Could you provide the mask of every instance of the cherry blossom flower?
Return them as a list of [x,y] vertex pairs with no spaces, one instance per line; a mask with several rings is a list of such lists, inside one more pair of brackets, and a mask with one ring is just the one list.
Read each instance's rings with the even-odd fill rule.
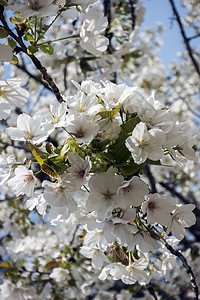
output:
[[40,18],[48,16],[52,16],[57,14],[57,9],[55,8],[59,8],[55,5],[53,5],[53,1],[51,0],[24,0],[25,3],[23,4],[8,5],[7,8],[7,9],[11,9],[16,11],[22,14],[24,18],[29,18],[27,17],[35,16]]
[[69,274],[69,271],[66,269],[60,268],[62,267],[57,267],[56,269],[55,267],[49,276],[50,278],[55,280],[57,282],[63,282],[65,280],[70,280],[71,278]]
[[75,137],[78,143],[80,143],[87,144],[91,142],[97,134],[99,129],[98,124],[94,122],[87,119],[85,115],[81,114],[79,116],[75,115],[72,115],[68,116],[67,121],[66,130],[67,132]]
[[80,43],[81,47],[94,55],[99,55],[106,50],[109,43],[109,40],[104,36],[99,33],[103,32],[106,29],[108,22],[106,17],[104,17],[103,12],[100,10],[99,5],[90,5],[86,10],[86,11],[81,14],[82,24],[80,32],[80,39],[81,37]]
[[88,246],[89,247],[93,247],[91,248],[97,247],[102,250],[105,251],[107,248],[107,242],[104,235],[104,231],[100,230],[96,228],[92,231],[87,230],[87,232],[84,238],[84,244]]
[[163,131],[157,128],[148,130],[145,124],[145,123],[140,122],[140,123],[136,125],[135,129],[133,131],[131,136],[127,138],[125,144],[128,149],[131,153],[135,163],[140,164],[144,163],[146,160],[148,158],[152,160],[157,160],[161,159],[164,155],[162,150],[161,147],[163,144],[165,140],[165,135]]
[[59,218],[57,219],[65,218],[65,219],[69,218],[70,214],[74,212],[76,210],[77,206],[77,205],[73,197],[73,196],[75,192],[74,188],[71,182],[65,181],[65,182],[60,181],[56,183],[50,182],[46,180],[42,182],[42,187],[43,185],[44,189],[43,197],[47,204],[51,205],[51,209],[50,214],[52,219],[54,219]]
[[133,176],[131,180],[127,181],[123,181],[121,186],[120,186],[118,190],[118,194],[123,197],[123,202],[121,199],[119,205],[120,206],[124,208],[132,205],[132,206],[136,207],[140,205],[144,202],[144,196],[148,194],[149,192],[149,190],[147,184],[142,181],[139,177],[135,176]]
[[140,258],[138,261],[134,262],[130,262],[128,266],[125,266],[119,263],[112,263],[104,267],[100,275],[99,274],[99,279],[104,280],[106,279],[109,274],[113,277],[114,280],[118,280],[120,279],[126,284],[133,284],[137,281],[141,284],[145,284],[149,282],[150,279],[144,270],[146,269],[148,265],[148,261],[144,258]]
[[170,223],[171,219],[171,217],[170,213],[176,208],[175,199],[169,196],[161,196],[158,194],[153,194],[148,196],[147,197],[147,201],[145,201],[142,205],[142,209],[143,213],[147,213],[147,219],[148,223],[153,224],[158,223],[162,225],[166,226]]
[[87,201],[86,206],[88,211],[96,211],[99,218],[104,219],[114,206],[115,202],[119,197],[117,194],[117,191],[124,177],[120,175],[116,175],[117,169],[112,167],[110,167],[106,172],[92,176],[89,182],[90,194]]
[[[4,80],[0,80],[0,120],[8,118],[10,114],[12,106],[14,107],[19,106],[19,107],[23,105],[27,98],[29,94],[26,90],[20,87],[21,81],[21,80],[14,78],[10,79]],[[1,69],[1,75],[2,77],[4,72],[2,66]]]
[[89,159],[89,157],[87,157],[84,159],[79,156],[76,152],[72,152],[68,154],[68,158],[71,166],[68,168],[69,176],[69,180],[71,180],[74,184],[74,185],[77,189],[79,188],[86,183],[86,177],[89,176],[89,172],[91,168],[91,163]]
[[80,83],[82,84],[80,84],[73,80],[70,81],[76,86],[77,90],[78,89],[84,93],[84,94],[89,95],[91,96],[96,95],[100,88],[101,90],[102,86],[100,83],[97,83],[92,80],[85,80]]
[[102,98],[106,105],[109,110],[118,106],[118,104],[122,104],[129,96],[134,90],[135,92],[136,88],[130,87],[129,87],[125,84],[118,84],[118,85],[109,81],[105,81],[107,82],[102,82],[104,86],[104,88],[100,89],[98,93],[98,95]]
[[8,184],[15,192],[15,193],[17,196],[25,194],[30,197],[34,194],[33,193],[37,179],[33,174],[32,170],[28,170],[25,166],[18,166],[15,170],[15,177],[12,178],[8,180]]
[[42,119],[38,116],[31,117],[24,113],[20,115],[19,116],[17,120],[17,128],[13,127],[8,127],[6,131],[7,131],[8,135],[14,140],[25,141],[30,141],[35,144],[35,143],[39,143],[45,141],[50,133],[52,132],[52,129],[48,131],[41,127],[40,123]]
[[138,114],[142,122],[146,123],[146,125],[150,128],[159,128],[165,132],[166,133],[167,133],[172,129],[174,122],[173,123],[172,118],[171,112],[170,110],[166,108],[161,106],[159,102],[155,100],[154,96],[154,92],[150,98],[149,98],[140,105],[140,108]]
[[79,90],[77,94],[73,96],[69,96],[65,98],[67,102],[68,108],[69,106],[68,112],[74,114],[78,114],[82,113],[90,116],[95,115],[104,107],[100,104],[98,104],[98,99],[95,94],[90,94],[86,95],[84,92],[80,91]]
[[108,259],[102,250],[95,247],[82,246],[80,250],[80,253],[86,257],[88,258],[92,258],[92,266],[96,269],[101,269],[103,265],[104,262],[110,263]]
[[143,253],[146,254],[150,251],[152,251],[160,247],[157,240],[150,235],[147,231],[142,230],[142,231],[137,232],[130,241],[129,245],[128,243],[128,247],[127,251],[133,251],[135,247]]
[[114,119],[105,118],[98,121],[99,129],[99,131],[96,138],[97,138],[100,140],[105,140],[105,138],[108,138],[109,140],[113,140],[117,138],[121,130],[120,124],[119,124],[118,120]]
[[12,154],[7,157],[7,158],[1,155],[0,156],[0,183],[1,185],[5,183],[11,175],[12,171],[12,167],[15,162],[16,162],[15,158],[13,154]]
[[73,4],[80,5],[83,10],[85,10],[89,5],[95,3],[93,2],[97,2],[100,0],[73,0]]
[[191,211],[195,209],[195,205],[193,204],[188,204],[186,205],[182,205],[178,207],[177,207],[172,216],[167,229],[166,234],[168,234],[171,232],[177,239],[182,240],[184,237],[185,230],[184,227],[189,227],[195,224],[196,220],[196,218],[193,212]]

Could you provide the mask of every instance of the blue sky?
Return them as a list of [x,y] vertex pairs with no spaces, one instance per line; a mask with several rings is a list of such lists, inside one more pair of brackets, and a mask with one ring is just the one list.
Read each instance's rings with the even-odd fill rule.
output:
[[[146,9],[144,22],[143,26],[155,26],[157,22],[161,22],[164,26],[164,33],[162,37],[164,42],[164,44],[159,54],[160,57],[163,61],[166,67],[172,61],[177,59],[176,53],[183,50],[184,48],[183,40],[176,20],[172,23],[170,19],[173,17],[172,9],[170,5],[169,0],[144,0],[143,3]],[[173,0],[176,6],[181,17],[185,15],[186,10],[180,4],[180,0]],[[190,44],[198,45],[199,41],[200,40],[196,39]],[[188,37],[193,35],[188,33]],[[187,34],[187,29],[186,32]]]

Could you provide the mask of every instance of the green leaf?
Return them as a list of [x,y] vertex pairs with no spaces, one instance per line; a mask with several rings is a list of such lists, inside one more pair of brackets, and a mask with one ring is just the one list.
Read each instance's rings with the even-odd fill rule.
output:
[[54,49],[53,46],[52,46],[48,44],[49,45],[38,45],[41,50],[46,54],[51,55],[54,53]]
[[0,263],[0,267],[6,268],[10,268],[11,266],[10,267],[10,262],[8,261],[2,261],[4,262]]
[[7,1],[5,0],[0,0],[0,5],[5,6],[7,6]]
[[125,141],[129,135],[140,121],[139,117],[136,117],[131,119],[125,123],[121,125],[121,131],[118,137],[114,142],[108,149],[108,155],[110,155],[117,164],[121,164],[126,162],[127,160],[131,158],[131,154],[125,145]]
[[40,150],[39,148],[27,141],[26,144],[28,148],[32,151],[32,153],[37,161],[38,161],[38,162],[41,166],[45,161],[48,158],[46,153]]
[[17,56],[13,55],[13,57],[11,61],[10,62],[15,65],[17,65],[19,63],[18,58]]
[[55,169],[51,167],[45,163],[43,165],[42,163],[41,169],[42,171],[50,176],[55,178],[59,178],[59,176],[55,170],[53,170]]
[[15,16],[18,17],[18,18],[23,20],[23,16],[19,13],[16,13]]
[[38,48],[36,46],[30,45],[29,46],[27,49],[27,53],[30,55],[31,55],[35,54],[38,50]]
[[24,22],[22,20],[16,17],[11,17],[10,20],[11,22],[18,25],[18,24],[22,24]]
[[144,168],[146,165],[146,163],[144,163],[140,165],[134,164],[129,165],[121,167],[120,170],[122,175],[125,176],[132,176],[137,172]]
[[147,159],[145,163],[147,164],[154,165],[162,165],[160,161],[160,160],[155,161],[148,159]]
[[34,38],[29,32],[25,32],[24,40],[25,38],[25,40],[30,42],[34,42]]
[[43,271],[46,271],[58,265],[58,262],[55,260],[51,260],[53,261],[49,261],[44,268]]
[[6,38],[8,36],[8,32],[2,27],[0,27],[0,38]]
[[114,109],[109,111],[104,109],[98,113],[102,118],[103,119],[108,118],[112,120],[116,115],[119,111],[120,109],[120,104],[118,104],[118,106]]
[[13,39],[9,38],[7,39],[8,41],[9,46],[13,49],[15,48],[17,44]]
[[123,131],[129,134],[130,133],[133,131],[136,126],[140,121],[139,117],[137,116],[133,118],[132,118],[125,123],[121,125]]

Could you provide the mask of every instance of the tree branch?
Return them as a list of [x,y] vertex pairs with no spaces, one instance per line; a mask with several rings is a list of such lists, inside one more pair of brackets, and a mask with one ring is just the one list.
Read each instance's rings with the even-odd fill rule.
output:
[[25,66],[17,64],[15,66],[19,69],[26,73],[29,77],[33,79],[37,82],[41,84],[47,89],[51,91],[52,91],[52,90],[47,83],[43,81],[40,77],[29,72],[25,67]]
[[144,169],[144,172],[147,177],[149,181],[151,192],[151,193],[155,193],[157,192],[155,179],[151,172],[150,168],[147,164]]
[[135,24],[135,3],[134,5],[133,0],[129,0],[131,10],[132,24],[132,29],[134,32]]
[[185,268],[188,275],[189,276],[192,287],[195,294],[195,299],[197,300],[199,299],[198,294],[199,296],[198,288],[195,275],[194,274],[191,268],[188,264],[186,259],[182,254],[180,251],[176,250],[173,249],[171,245],[169,245],[163,238],[161,239],[165,246],[170,252],[171,253],[181,260],[183,267]]
[[200,77],[200,69],[198,64],[192,52],[189,42],[189,40],[192,40],[187,38],[183,25],[181,21],[181,19],[178,12],[176,8],[173,0],[169,0],[170,3],[174,14],[178,23],[181,33],[182,36],[187,50],[189,56],[195,69],[195,70],[199,77]]
[[41,63],[36,56],[32,54],[28,54],[27,49],[21,37],[16,35],[12,31],[9,27],[5,19],[3,12],[4,7],[1,4],[0,6],[0,20],[2,23],[5,29],[9,34],[20,46],[21,47],[17,47],[17,51],[21,51],[28,55],[37,69],[42,73],[43,77],[43,78],[48,84],[50,88],[60,103],[64,102],[64,100],[60,93],[59,89],[52,79],[47,73],[47,71],[45,67],[43,67]]

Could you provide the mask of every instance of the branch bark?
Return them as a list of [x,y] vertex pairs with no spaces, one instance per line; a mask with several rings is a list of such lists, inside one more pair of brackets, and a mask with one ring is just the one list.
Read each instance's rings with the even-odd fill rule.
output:
[[20,47],[17,47],[17,51],[19,52],[20,51],[24,52],[32,61],[35,66],[41,73],[43,77],[44,81],[46,81],[47,82],[49,87],[52,91],[60,103],[64,102],[64,100],[60,93],[59,89],[53,80],[48,74],[46,69],[41,63],[36,56],[32,54],[28,54],[27,49],[21,37],[16,35],[10,28],[7,23],[4,16],[3,12],[4,8],[1,4],[0,6],[0,20],[2,23],[5,29],[14,40],[18,43]]
[[174,14],[176,18],[178,24],[185,44],[186,49],[194,67],[196,72],[200,79],[200,69],[198,64],[192,52],[192,48],[190,46],[189,41],[192,39],[188,38],[187,37],[182,22],[177,9],[175,5],[173,0],[169,0],[170,3]]

